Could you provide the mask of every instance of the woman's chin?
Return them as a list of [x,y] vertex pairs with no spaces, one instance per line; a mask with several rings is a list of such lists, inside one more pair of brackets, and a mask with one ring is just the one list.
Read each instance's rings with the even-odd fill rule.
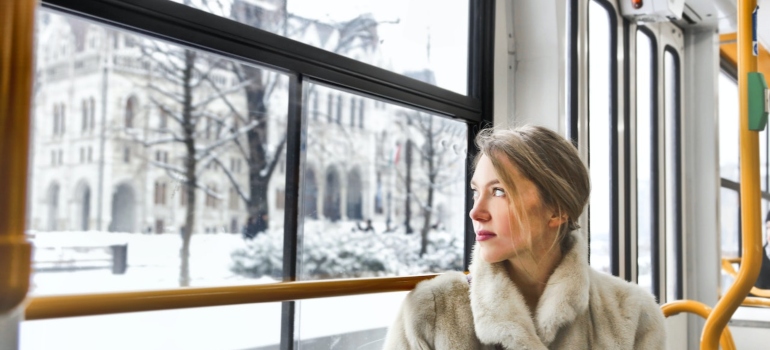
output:
[[491,264],[500,262],[506,260],[506,257],[503,256],[493,251],[490,251],[486,249],[482,246],[481,251],[481,258],[486,262]]

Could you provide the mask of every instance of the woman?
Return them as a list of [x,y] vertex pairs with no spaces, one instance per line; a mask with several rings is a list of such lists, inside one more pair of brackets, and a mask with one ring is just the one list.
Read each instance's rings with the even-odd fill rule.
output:
[[588,264],[588,247],[583,233],[577,232],[576,222],[587,202],[590,190],[589,176],[574,147],[553,131],[540,127],[523,127],[513,130],[484,130],[477,136],[476,143],[480,151],[474,162],[475,170],[471,182],[474,204],[470,213],[477,239],[469,276],[453,271],[419,284],[405,299],[398,318],[389,330],[384,349],[661,349],[664,345],[664,318],[652,295],[638,286],[609,275],[592,270]]

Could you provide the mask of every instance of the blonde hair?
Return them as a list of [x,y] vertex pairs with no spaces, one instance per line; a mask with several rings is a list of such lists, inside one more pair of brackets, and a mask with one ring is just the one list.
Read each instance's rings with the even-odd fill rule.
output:
[[539,126],[525,126],[512,129],[500,129],[494,128],[482,130],[475,139],[479,152],[474,160],[474,170],[482,154],[490,159],[502,185],[509,194],[509,205],[520,227],[524,228],[520,213],[522,199],[518,192],[505,159],[518,169],[520,173],[535,184],[544,203],[560,215],[566,215],[566,221],[560,227],[556,241],[560,242],[562,249],[566,248],[568,233],[578,228],[577,221],[587,203],[590,192],[590,180],[586,167],[580,159],[576,148],[568,141],[553,131]]

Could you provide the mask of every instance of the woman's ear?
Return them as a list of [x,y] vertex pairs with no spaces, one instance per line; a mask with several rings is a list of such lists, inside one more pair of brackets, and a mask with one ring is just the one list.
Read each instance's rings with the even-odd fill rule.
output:
[[551,228],[557,228],[564,224],[568,221],[569,218],[567,214],[558,210],[556,210],[551,217],[547,225]]

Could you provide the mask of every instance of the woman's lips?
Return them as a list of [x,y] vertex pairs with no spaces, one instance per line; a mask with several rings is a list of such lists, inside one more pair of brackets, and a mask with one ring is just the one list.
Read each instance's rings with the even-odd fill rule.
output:
[[497,235],[496,234],[490,231],[482,230],[476,233],[476,241],[483,241],[488,240],[493,238]]

